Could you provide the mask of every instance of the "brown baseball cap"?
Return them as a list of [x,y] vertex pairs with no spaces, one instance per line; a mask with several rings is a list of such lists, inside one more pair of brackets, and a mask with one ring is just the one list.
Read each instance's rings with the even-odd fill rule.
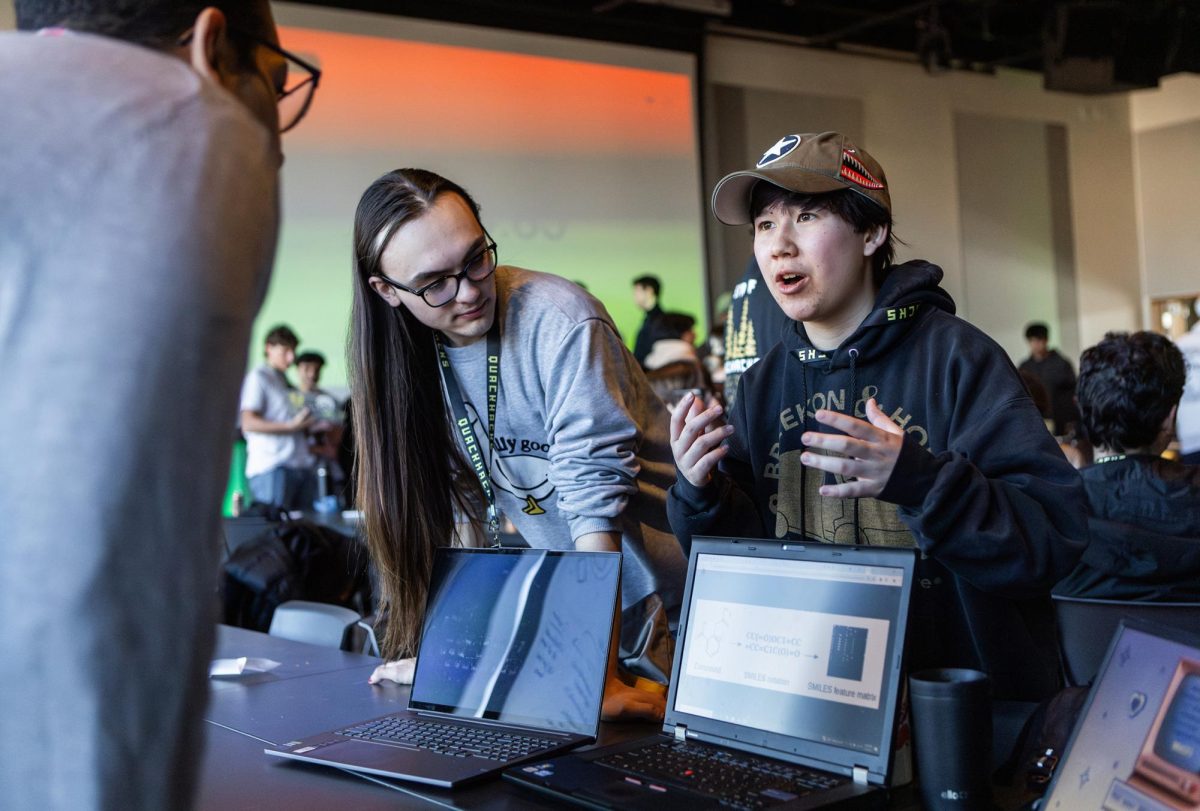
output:
[[741,225],[750,223],[750,198],[753,187],[758,181],[763,180],[794,192],[813,194],[851,189],[891,212],[890,197],[883,168],[864,150],[855,146],[847,136],[834,132],[784,135],[763,154],[753,169],[731,173],[718,182],[713,192],[712,207],[716,218],[727,225]]

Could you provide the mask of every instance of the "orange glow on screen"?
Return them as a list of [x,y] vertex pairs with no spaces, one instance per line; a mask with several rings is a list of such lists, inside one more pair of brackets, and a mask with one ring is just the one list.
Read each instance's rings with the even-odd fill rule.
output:
[[320,87],[305,121],[287,137],[291,143],[312,147],[427,148],[451,151],[474,149],[515,154],[594,154],[691,155],[695,146],[690,78],[681,74],[443,45],[286,27],[280,30],[283,46],[317,63],[323,71]]

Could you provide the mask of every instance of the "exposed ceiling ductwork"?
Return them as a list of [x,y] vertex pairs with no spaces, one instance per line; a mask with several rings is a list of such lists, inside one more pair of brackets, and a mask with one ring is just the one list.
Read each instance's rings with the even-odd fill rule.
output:
[[987,73],[1006,67],[1041,72],[1049,89],[1085,93],[1101,93],[1155,86],[1162,76],[1179,72],[1200,72],[1200,0],[871,0],[489,0],[444,0],[398,3],[375,0],[303,0],[314,4],[690,50],[699,48],[707,32],[780,40],[804,46],[917,62],[931,72],[962,70]]

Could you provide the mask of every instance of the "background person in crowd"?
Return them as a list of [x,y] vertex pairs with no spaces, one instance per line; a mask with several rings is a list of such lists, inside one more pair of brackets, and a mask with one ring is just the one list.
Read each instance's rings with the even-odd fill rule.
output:
[[658,339],[669,336],[664,332],[662,320],[664,313],[659,303],[661,292],[661,283],[656,275],[643,275],[633,280],[633,298],[636,306],[646,314],[636,337],[633,352],[635,358],[644,368],[645,359]]
[[[411,656],[418,639],[434,548],[465,541],[454,534],[458,518],[471,519],[487,544],[498,540],[500,513],[504,513],[531,547],[623,552],[620,657],[628,672],[666,682],[673,650],[667,620],[677,614],[686,564],[666,522],[664,499],[671,477],[667,414],[598,301],[566,279],[497,264],[497,248],[479,219],[477,205],[462,187],[426,170],[400,169],[378,179],[362,195],[355,218],[355,268],[350,360],[358,461],[358,499],[369,547],[381,576],[385,659]],[[624,686],[613,667],[606,690],[604,716],[662,717],[663,696]],[[412,660],[385,664],[373,678],[409,679]]]
[[1081,472],[1088,500],[1090,540],[1076,569],[1055,588],[1056,593],[1081,597],[1113,599],[1200,601],[1200,468],[1160,457],[1173,437],[1177,408],[1184,390],[1186,370],[1183,354],[1168,338],[1151,332],[1112,333],[1082,354],[1077,392],[1082,428],[1095,447],[1095,463]]
[[729,314],[732,292],[726,291],[719,294],[714,305],[715,316],[711,324],[709,333],[699,350],[699,356],[707,377],[712,384],[714,391],[719,397],[723,397],[725,378],[724,364],[725,360],[725,329]]
[[1185,390],[1178,407],[1177,422],[1177,432],[1182,462],[1192,465],[1200,465],[1200,297],[1193,306],[1197,319],[1190,330],[1177,340],[1177,346],[1183,354],[1187,365],[1187,377]]
[[297,372],[297,388],[304,394],[311,394],[326,393],[319,387],[322,370],[325,363],[325,357],[320,353],[309,349],[295,357],[295,364]]
[[301,392],[291,385],[286,373],[295,360],[298,338],[287,325],[277,325],[268,332],[264,340],[265,362],[249,372],[244,379],[240,401],[241,427],[246,440],[246,475],[254,502],[275,505],[287,510],[311,510],[316,493],[315,463],[309,448],[308,432],[316,421]]
[[1086,528],[1080,478],[1059,451],[1003,350],[979,330],[954,316],[954,303],[939,285],[942,270],[920,259],[894,266],[890,193],[882,167],[844,134],[785,135],[770,147],[753,169],[726,176],[713,191],[713,213],[727,225],[753,224],[755,253],[767,287],[793,323],[777,346],[744,374],[728,426],[719,407],[705,409],[688,397],[672,412],[672,443],[679,476],[668,498],[672,527],[685,547],[694,534],[745,534],[852,544],[914,546],[921,551],[909,638],[911,667],[973,667],[990,673],[997,697],[1035,699],[1057,690],[1059,672],[1049,591],[1077,562]]
[[[1020,368],[1019,373],[1022,381],[1034,404],[1041,415],[1048,431],[1053,435],[1054,429],[1053,421],[1049,415],[1051,413],[1049,397],[1040,380],[1031,372]],[[1074,468],[1079,469],[1091,463],[1091,449],[1085,438],[1074,434],[1070,439],[1057,440],[1061,451]]]
[[699,354],[696,346],[695,319],[688,314],[671,312],[663,314],[661,321],[661,337],[655,341],[642,364],[647,369],[655,369],[672,362],[681,361],[693,362],[699,365]]
[[1030,348],[1031,355],[1019,365],[1020,370],[1032,374],[1041,382],[1049,400],[1049,412],[1042,415],[1052,419],[1054,435],[1062,438],[1072,434],[1079,417],[1078,409],[1075,403],[1076,377],[1070,362],[1055,350],[1048,348],[1049,330],[1044,323],[1030,323],[1025,330],[1025,337]]
[[295,364],[297,372],[297,388],[303,396],[305,407],[308,408],[315,421],[309,430],[310,436],[310,447],[325,443],[336,445],[340,434],[324,439],[318,435],[334,431],[342,422],[342,406],[336,396],[320,387],[320,381],[325,359],[321,353],[308,350],[296,356]]
[[706,401],[713,397],[713,388],[695,345],[694,317],[681,313],[665,313],[662,321],[664,334],[678,337],[664,337],[656,341],[645,362],[646,375],[653,389],[668,407],[673,407],[686,392],[692,391]]
[[736,402],[738,385],[741,375],[754,364],[781,339],[783,332],[793,324],[780,307],[765,283],[756,260],[752,256],[741,279],[734,288],[725,329],[724,384],[724,397],[727,407],[731,409]]
[[[317,473],[317,498],[331,494],[339,494],[344,489],[346,477],[339,463],[339,456],[344,428],[344,407],[332,393],[320,388],[321,373],[326,361],[321,353],[309,349],[296,356],[297,386],[314,421],[308,429],[309,450],[313,457],[314,468]],[[326,472],[326,493],[320,493],[320,472],[323,467]]]
[[267,286],[277,235],[280,108],[286,68],[268,3],[176,0],[15,0],[17,32],[0,32],[0,361],[7,387],[0,403],[6,464],[0,467],[0,604],[0,805],[14,809],[186,809],[191,807],[214,630],[220,503],[229,470],[232,421],[252,323]]

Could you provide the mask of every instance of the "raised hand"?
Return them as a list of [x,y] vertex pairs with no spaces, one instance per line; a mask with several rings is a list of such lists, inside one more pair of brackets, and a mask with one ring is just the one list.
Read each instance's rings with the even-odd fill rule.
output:
[[705,409],[702,403],[693,393],[688,392],[671,412],[670,431],[672,452],[677,467],[687,480],[697,487],[702,487],[711,480],[712,472],[727,451],[721,443],[733,433],[733,428],[724,422],[722,406],[718,405]]
[[800,458],[804,466],[855,479],[834,485],[822,485],[819,489],[820,495],[827,497],[862,498],[878,496],[884,488],[897,462],[903,442],[904,431],[881,410],[873,397],[866,404],[867,422],[839,412],[822,409],[815,413],[817,421],[843,432],[844,435],[808,431],[803,434],[802,441],[806,447],[836,452],[845,456],[830,456],[805,451]]

